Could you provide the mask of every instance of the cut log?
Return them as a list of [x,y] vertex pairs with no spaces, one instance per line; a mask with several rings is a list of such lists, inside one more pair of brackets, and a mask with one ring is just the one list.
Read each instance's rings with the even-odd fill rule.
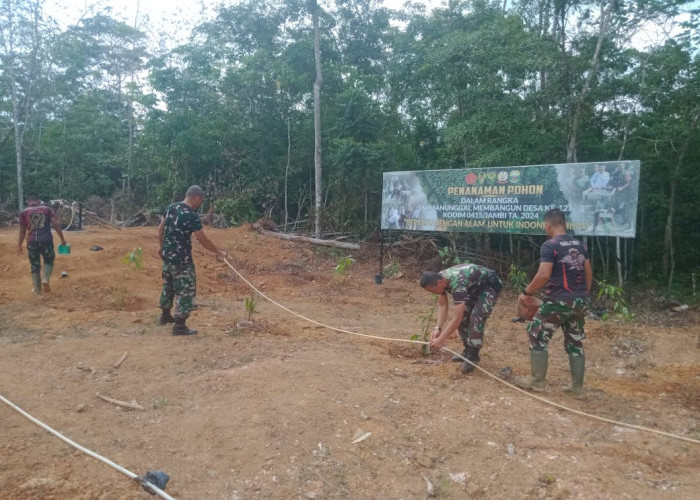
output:
[[360,250],[360,245],[355,243],[341,242],[333,240],[325,240],[316,238],[290,234],[286,233],[278,233],[262,229],[258,232],[266,236],[270,236],[288,240],[300,241],[310,243],[316,245],[328,246],[333,247],[352,250]]

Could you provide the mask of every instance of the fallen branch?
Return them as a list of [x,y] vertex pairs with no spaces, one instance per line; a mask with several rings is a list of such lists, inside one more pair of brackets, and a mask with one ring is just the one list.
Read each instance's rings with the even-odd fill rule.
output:
[[125,409],[132,410],[136,410],[145,411],[145,408],[141,406],[134,402],[130,403],[125,402],[110,398],[106,396],[96,392],[96,396],[100,399],[109,403],[120,407]]
[[428,497],[432,497],[435,496],[435,490],[433,485],[429,477],[424,473],[422,473],[422,476],[426,484],[426,493]]
[[121,357],[113,366],[115,369],[120,367],[123,362],[127,359],[128,355],[128,351],[126,351]]
[[327,246],[340,248],[354,250],[358,250],[361,248],[359,244],[345,242],[341,242],[333,240],[326,240],[285,233],[279,233],[262,229],[258,231],[264,235],[289,240],[301,241],[317,245]]

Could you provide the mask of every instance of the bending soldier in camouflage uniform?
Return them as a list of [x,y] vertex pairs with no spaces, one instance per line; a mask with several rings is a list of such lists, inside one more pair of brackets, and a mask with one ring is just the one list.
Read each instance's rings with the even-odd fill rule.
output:
[[[196,211],[201,206],[203,199],[203,190],[195,185],[189,188],[183,201],[168,206],[159,226],[159,239],[160,245],[159,254],[163,261],[162,271],[163,285],[160,301],[161,315],[158,324],[174,323],[172,331],[173,335],[188,335],[197,334],[196,330],[189,329],[185,323],[190,314],[195,307],[194,300],[196,293],[196,273],[192,256],[191,235],[194,234],[198,241],[207,249],[225,258],[227,253],[218,249],[204,233],[199,216]],[[174,318],[171,313],[174,299],[176,303],[176,312]]]
[[[38,196],[29,194],[26,198],[28,207],[19,214],[20,226],[18,250],[18,254],[22,254],[24,241],[26,235],[28,257],[29,257],[34,293],[39,295],[42,291],[51,292],[50,281],[53,270],[55,255],[51,226],[55,229],[60,238],[62,245],[66,245],[60,222],[50,207],[42,205]],[[41,274],[41,257],[44,261],[44,269],[43,278]]]
[[[427,291],[438,295],[438,304],[437,325],[431,335],[430,347],[439,350],[457,329],[464,345],[462,356],[468,360],[463,362],[461,368],[462,373],[467,374],[473,372],[480,359],[479,352],[482,346],[485,323],[490,315],[497,302],[499,293],[502,287],[502,282],[495,272],[485,267],[473,264],[462,264],[437,272],[427,271],[421,274],[420,286]],[[452,319],[448,322],[448,302],[446,293],[452,294],[454,303]],[[461,357],[455,357],[452,361],[462,361]]]
[[564,213],[557,209],[552,209],[545,214],[545,230],[550,238],[541,246],[539,270],[533,279],[524,289],[520,299],[526,302],[539,289],[546,284],[545,297],[535,316],[527,328],[530,345],[531,377],[515,377],[516,385],[537,391],[544,391],[548,362],[548,344],[555,330],[561,326],[564,333],[564,345],[569,358],[572,383],[563,389],[577,396],[583,395],[583,382],[585,367],[585,356],[582,342],[585,337],[584,325],[592,279],[592,270],[586,249],[581,242],[574,237],[566,234],[566,223]]

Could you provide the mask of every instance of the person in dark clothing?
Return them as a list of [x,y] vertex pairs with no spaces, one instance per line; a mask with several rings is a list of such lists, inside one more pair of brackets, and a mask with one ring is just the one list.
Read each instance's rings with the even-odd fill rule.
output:
[[[55,257],[55,252],[51,227],[54,228],[60,239],[62,245],[67,245],[63,235],[60,222],[50,207],[41,204],[41,200],[38,196],[31,194],[26,197],[27,207],[19,215],[20,225],[18,254],[22,255],[25,236],[27,243],[27,252],[29,257],[34,293],[39,295],[42,291],[51,292],[50,279],[52,274]],[[41,258],[44,262],[43,276],[41,276]]]
[[566,223],[564,214],[558,209],[553,209],[545,213],[545,229],[550,239],[543,244],[540,251],[540,262],[537,274],[523,290],[519,300],[525,301],[546,284],[545,296],[534,318],[528,325],[527,329],[530,345],[531,376],[515,377],[515,383],[521,387],[537,391],[544,391],[548,362],[548,344],[555,330],[561,326],[564,333],[564,345],[569,358],[572,383],[563,389],[577,396],[583,395],[583,382],[585,366],[585,356],[582,342],[585,338],[584,325],[589,302],[588,298],[592,283],[592,269],[585,246],[576,238],[566,234]]

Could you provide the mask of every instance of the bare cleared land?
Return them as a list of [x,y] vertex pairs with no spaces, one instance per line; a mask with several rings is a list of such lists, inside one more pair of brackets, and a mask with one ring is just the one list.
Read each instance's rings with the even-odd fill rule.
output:
[[[172,337],[169,328],[156,326],[160,274],[155,227],[124,230],[91,229],[67,235],[73,254],[57,257],[52,293],[37,297],[32,294],[27,257],[16,255],[17,231],[0,230],[0,394],[70,438],[137,473],[160,469],[172,476],[166,491],[178,499],[425,499],[431,486],[434,499],[501,498],[694,499],[700,490],[700,445],[597,422],[544,405],[478,373],[464,377],[446,353],[422,357],[418,346],[348,336],[305,322],[261,300],[249,323],[243,302],[251,290],[224,264],[196,245],[199,308],[189,323],[201,332],[195,337]],[[568,365],[559,332],[551,344],[547,399],[608,418],[700,439],[700,350],[694,345],[700,314],[693,308],[683,313],[660,312],[632,323],[588,321],[586,397],[580,401],[565,395],[559,387],[568,380]],[[406,276],[375,285],[376,252],[359,254],[345,282],[334,280],[331,252],[238,229],[207,230],[214,242],[231,253],[239,270],[273,298],[315,320],[358,332],[404,339],[420,331],[419,317],[431,308],[431,297],[416,284],[415,270],[406,270]],[[64,444],[0,403],[0,496],[4,499],[143,499],[151,497],[126,477]],[[530,370],[524,325],[510,323],[516,296],[506,291],[488,324],[481,366],[493,374],[509,365],[516,374]],[[144,248],[144,268],[136,272],[120,262],[136,246]],[[144,411],[124,409],[97,398],[96,393],[145,407]],[[457,339],[448,346],[461,350]]]

